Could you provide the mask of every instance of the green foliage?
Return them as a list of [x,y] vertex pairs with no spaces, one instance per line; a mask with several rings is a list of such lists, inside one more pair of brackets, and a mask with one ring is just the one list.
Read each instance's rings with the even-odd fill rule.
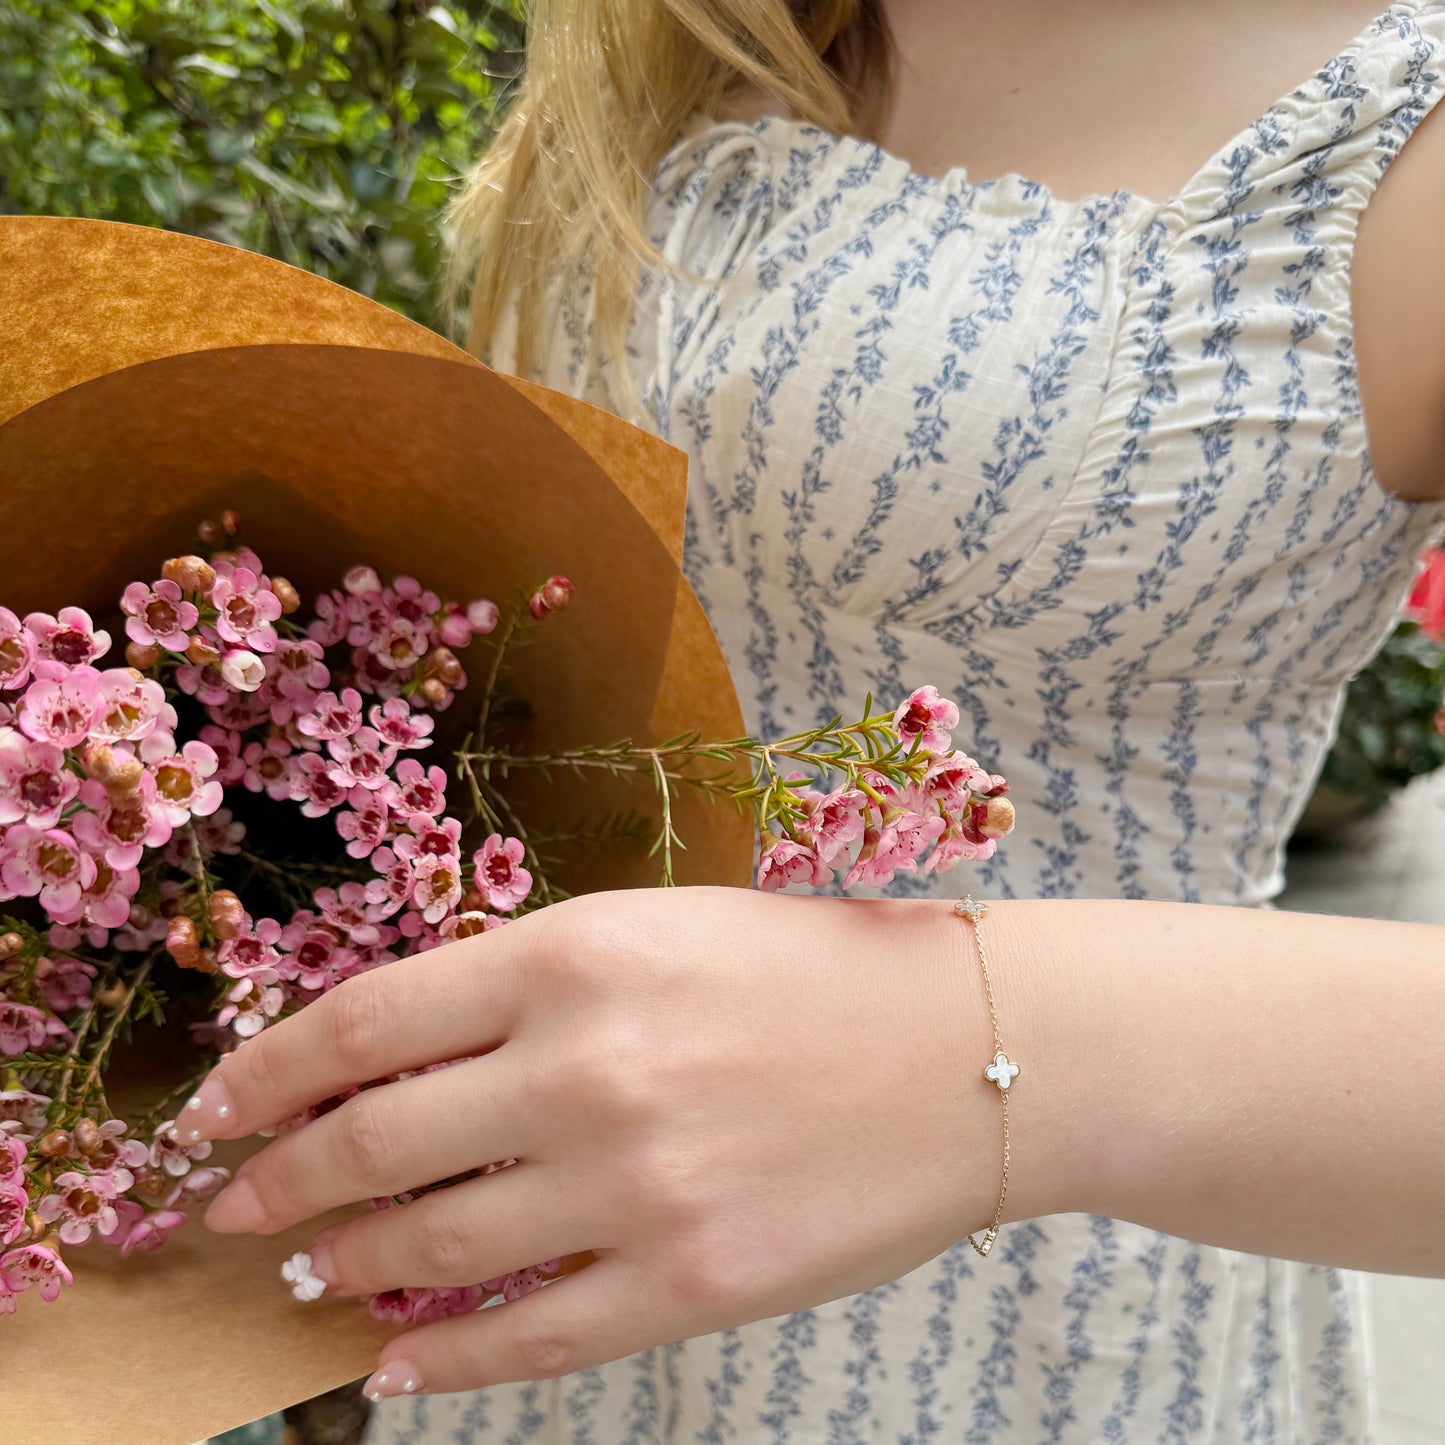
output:
[[1445,767],[1445,738],[1436,722],[1445,703],[1445,646],[1427,637],[1414,622],[1403,622],[1373,661],[1351,681],[1337,737],[1322,774],[1322,781],[1340,792],[1354,795],[1374,806],[1417,776]]
[[0,0],[0,212],[87,216],[166,227],[261,251],[338,281],[427,322],[434,322],[443,253],[440,214],[456,182],[486,143],[504,84],[515,72],[522,55],[521,0],[254,0]]

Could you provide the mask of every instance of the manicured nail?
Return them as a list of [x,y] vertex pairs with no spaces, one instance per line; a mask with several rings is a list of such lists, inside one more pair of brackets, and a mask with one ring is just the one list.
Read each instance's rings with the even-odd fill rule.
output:
[[175,1123],[183,1143],[192,1144],[209,1140],[224,1132],[224,1126],[235,1114],[234,1102],[224,1082],[217,1074],[213,1073],[187,1102]]
[[401,1358],[391,1361],[369,1378],[363,1388],[363,1394],[369,1399],[376,1401],[401,1395],[419,1393],[424,1388],[419,1370],[413,1364]]
[[254,1186],[247,1179],[238,1177],[213,1200],[205,1216],[205,1224],[213,1231],[225,1233],[239,1233],[260,1231],[267,1222],[267,1217]]
[[344,1293],[338,1289],[338,1281],[331,1247],[324,1239],[318,1238],[309,1248],[312,1275],[324,1282],[332,1293]]

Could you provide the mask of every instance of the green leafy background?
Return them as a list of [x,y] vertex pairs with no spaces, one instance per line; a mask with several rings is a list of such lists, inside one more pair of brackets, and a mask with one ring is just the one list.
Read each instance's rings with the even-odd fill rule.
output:
[[267,253],[346,285],[430,324],[438,323],[438,281],[444,258],[438,216],[461,175],[485,145],[506,85],[521,65],[521,0],[255,0],[0,0],[0,212],[86,216],[167,227]]

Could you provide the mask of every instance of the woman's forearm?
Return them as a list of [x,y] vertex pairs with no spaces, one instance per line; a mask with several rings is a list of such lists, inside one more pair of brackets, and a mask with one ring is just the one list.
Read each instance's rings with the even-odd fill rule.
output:
[[1198,1241],[1254,1253],[1392,1273],[1445,1276],[1445,1030],[1445,928],[1249,909],[1132,901],[1021,901],[994,904],[983,924],[1005,1045],[1024,1069],[1011,1100],[1012,1166],[1007,1219],[1075,1211],[1110,1215]]

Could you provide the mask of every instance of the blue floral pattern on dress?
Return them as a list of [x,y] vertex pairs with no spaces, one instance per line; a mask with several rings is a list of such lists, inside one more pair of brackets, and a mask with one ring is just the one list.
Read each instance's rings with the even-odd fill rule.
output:
[[[1375,481],[1356,384],[1348,286],[1355,224],[1382,173],[1445,87],[1445,4],[1400,2],[1159,204],[1126,192],[1066,202],[1027,178],[924,177],[873,145],[772,118],[750,125],[698,119],[664,161],[653,198],[653,233],[666,254],[716,286],[654,274],[643,284],[628,358],[650,424],[691,457],[686,567],[730,659],[750,729],[776,734],[929,681],[959,700],[969,748],[1011,778],[1021,826],[969,887],[1001,897],[1129,897],[1265,906],[1281,887],[1283,849],[1328,748],[1347,681],[1383,640],[1445,508],[1404,504]],[[404,1401],[380,1411],[372,1442],[772,1442],[808,1445],[1367,1441],[1374,1427],[1367,1349],[1368,1276],[1211,1248],[1097,1216],[1065,1215],[1006,1226],[986,1263],[960,1244],[902,1279],[822,1307],[658,1349],[559,1381],[490,1388],[480,1396]],[[566,296],[553,363],[537,379],[626,412],[611,364],[586,366],[587,296]],[[957,879],[903,880],[896,892],[948,895]]]

